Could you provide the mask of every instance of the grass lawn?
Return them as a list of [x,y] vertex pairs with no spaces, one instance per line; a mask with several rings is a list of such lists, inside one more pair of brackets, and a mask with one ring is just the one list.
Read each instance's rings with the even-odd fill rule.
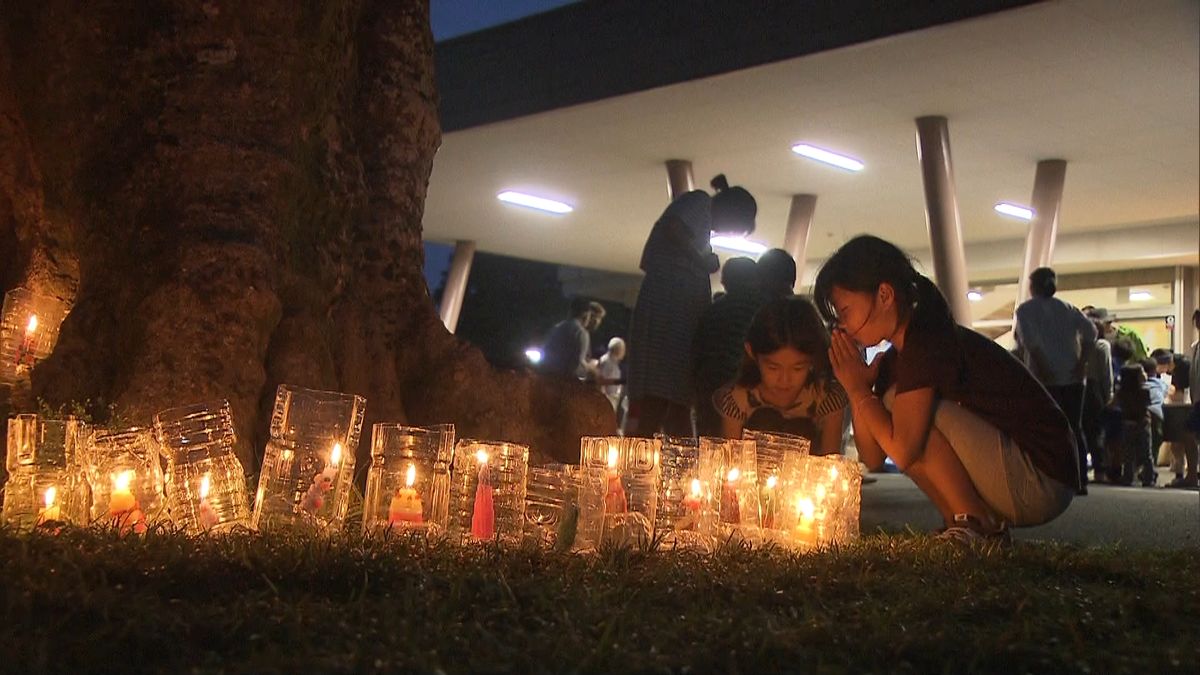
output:
[[748,550],[731,544],[711,556],[674,552],[612,551],[590,557],[531,550],[502,551],[490,545],[462,549],[432,540],[272,537],[244,534],[209,540],[162,532],[122,539],[98,529],[24,535],[2,529],[0,536],[1,670],[25,672],[447,672],[963,672],[1122,673],[1193,672],[1200,660],[1200,557],[1196,550],[1164,553],[1019,544],[1011,551],[988,555],[909,535],[872,535],[849,549],[801,555],[775,549]]

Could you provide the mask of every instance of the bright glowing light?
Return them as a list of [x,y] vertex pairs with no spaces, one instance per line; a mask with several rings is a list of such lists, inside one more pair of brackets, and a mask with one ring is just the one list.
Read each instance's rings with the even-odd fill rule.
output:
[[760,255],[768,249],[767,245],[740,237],[735,237],[718,235],[711,237],[710,242],[711,246],[715,248],[742,253],[747,253],[755,256]]
[[407,470],[405,479],[406,483],[406,487],[411,488],[415,481],[416,470],[414,464],[410,464]]
[[199,488],[199,497],[202,501],[206,499],[210,491],[210,476],[206,474],[202,479]]
[[980,291],[972,290],[967,292],[967,296],[968,300],[972,302],[978,302],[983,299],[983,295]]
[[540,349],[534,348],[529,348],[524,351],[524,354],[529,362],[536,365],[542,361],[543,357],[543,353]]
[[335,465],[339,464],[341,457],[343,449],[340,443],[335,443],[331,452],[330,459],[330,464]]
[[737,467],[733,467],[728,473],[727,478],[728,482],[733,482],[737,481],[740,477],[740,469]]
[[607,457],[608,468],[616,468],[619,457],[619,450],[614,446],[610,446]]
[[573,211],[573,207],[562,202],[513,191],[505,191],[498,194],[497,198],[504,202],[557,214],[569,213]]
[[1141,290],[1131,290],[1129,293],[1129,300],[1135,302],[1149,301],[1154,298],[1150,292]]
[[44,500],[45,508],[48,509],[52,507],[56,498],[57,490],[55,486],[49,486],[44,493]]
[[1001,214],[1027,221],[1031,220],[1034,214],[1031,208],[1007,202],[1001,202],[994,205],[994,210]]
[[861,161],[806,144],[797,144],[792,147],[793,152],[811,159],[843,169],[854,172],[860,172],[865,166]]
[[27,324],[26,333],[31,334],[35,332],[38,326],[38,319],[36,315],[31,315]]
[[766,489],[773,489],[777,484],[778,478],[774,475],[771,476],[766,479]]
[[805,519],[810,520],[813,518],[815,511],[815,506],[812,500],[808,498],[801,498],[797,503],[797,513]]
[[135,471],[131,470],[127,470],[113,475],[113,486],[115,492],[128,492],[131,483],[135,475]]
[[701,482],[698,478],[693,478],[691,482],[690,489],[690,494],[695,497],[699,497],[702,491]]
[[481,449],[477,451],[476,456],[477,462],[480,464],[487,464],[489,458],[488,454],[485,450]]

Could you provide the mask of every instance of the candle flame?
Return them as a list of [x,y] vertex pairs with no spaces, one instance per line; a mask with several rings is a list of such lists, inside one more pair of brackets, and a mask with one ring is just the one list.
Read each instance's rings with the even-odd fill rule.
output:
[[129,488],[132,481],[135,476],[135,471],[131,470],[126,470],[113,475],[113,484],[114,492],[129,492]]
[[608,452],[608,456],[607,460],[609,468],[616,468],[619,457],[619,453],[618,449],[614,446],[610,446]]
[[836,466],[830,468],[830,476],[832,480],[836,480],[838,476],[838,470]]
[[27,324],[26,333],[29,334],[35,332],[38,326],[38,319],[36,315],[31,315]]
[[773,475],[768,477],[766,481],[766,485],[767,489],[773,489],[777,485],[778,477]]
[[801,498],[797,503],[797,512],[803,519],[810,520],[813,518],[815,511],[815,506],[811,499],[807,498]]
[[693,478],[691,482],[690,489],[691,496],[698,497],[701,495],[701,481],[697,478]]
[[55,502],[57,490],[55,486],[51,486],[46,489],[44,496],[44,504],[47,509],[51,508]]
[[414,484],[416,472],[415,466],[414,464],[410,464],[407,470],[406,475],[406,487],[411,488]]
[[824,501],[827,493],[826,487],[822,484],[818,484],[815,489],[815,496],[817,501]]
[[335,443],[332,449],[330,457],[330,464],[335,465],[339,464],[341,458],[342,452],[342,445],[339,443]]
[[489,458],[488,454],[485,450],[481,449],[477,451],[476,456],[477,462],[480,464],[487,464]]
[[738,467],[734,467],[728,472],[727,479],[730,483],[736,481],[740,478],[740,470]]
[[210,491],[210,476],[206,474],[202,478],[199,488],[199,497],[202,501],[206,499]]

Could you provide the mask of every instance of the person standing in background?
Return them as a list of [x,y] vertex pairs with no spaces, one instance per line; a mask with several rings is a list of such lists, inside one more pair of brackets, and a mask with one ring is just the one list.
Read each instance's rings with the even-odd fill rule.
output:
[[1017,307],[1014,334],[1019,354],[1030,371],[1045,387],[1066,415],[1076,440],[1080,475],[1079,495],[1086,495],[1088,447],[1082,431],[1082,416],[1085,374],[1097,337],[1096,327],[1075,307],[1055,297],[1057,290],[1056,274],[1052,268],[1042,267],[1033,271],[1029,276],[1031,298]]
[[1081,416],[1082,428],[1093,469],[1094,481],[1104,482],[1107,464],[1104,436],[1104,410],[1111,403],[1113,395],[1113,374],[1111,345],[1104,337],[1104,327],[1108,319],[1108,311],[1103,308],[1088,307],[1085,311],[1086,316],[1092,321],[1097,331],[1098,336],[1093,350],[1088,361],[1086,373],[1084,403]]

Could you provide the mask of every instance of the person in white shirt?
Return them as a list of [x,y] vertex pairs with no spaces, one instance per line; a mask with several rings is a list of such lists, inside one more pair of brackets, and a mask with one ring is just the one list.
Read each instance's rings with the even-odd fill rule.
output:
[[1086,495],[1088,446],[1082,432],[1082,414],[1086,369],[1097,338],[1096,327],[1077,308],[1054,296],[1057,290],[1056,274],[1052,268],[1042,267],[1033,271],[1029,276],[1031,297],[1016,309],[1014,331],[1019,354],[1029,370],[1045,387],[1066,415],[1076,441],[1079,461],[1080,483],[1078,494]]

